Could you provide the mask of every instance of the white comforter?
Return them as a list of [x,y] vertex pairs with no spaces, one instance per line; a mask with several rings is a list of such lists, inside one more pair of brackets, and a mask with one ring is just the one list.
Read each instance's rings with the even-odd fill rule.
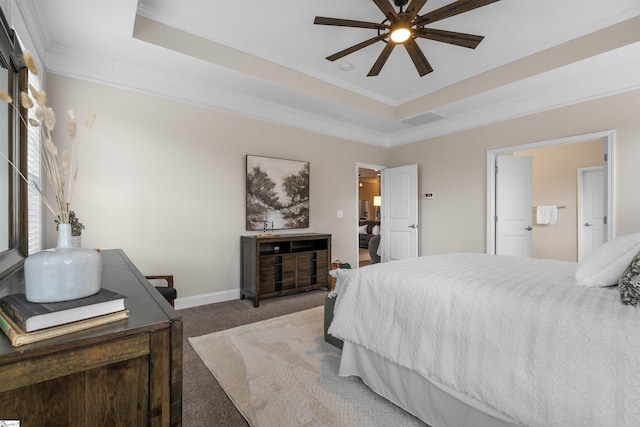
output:
[[416,371],[425,377],[453,388],[527,426],[640,426],[640,308],[621,305],[617,288],[590,288],[575,286],[575,263],[478,254],[449,254],[378,264],[356,270],[338,270],[336,314],[329,330],[334,336],[360,345],[402,366]]

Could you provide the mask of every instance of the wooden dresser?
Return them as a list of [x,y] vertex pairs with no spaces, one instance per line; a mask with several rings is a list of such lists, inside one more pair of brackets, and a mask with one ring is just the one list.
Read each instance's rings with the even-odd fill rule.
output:
[[[14,348],[0,331],[0,420],[21,420],[20,427],[51,426],[110,426],[182,426],[182,320],[169,304],[150,284],[121,250],[102,250],[102,287],[127,295],[125,306],[130,311],[128,319],[64,336]],[[18,287],[22,284],[22,271],[18,271],[0,282],[0,295],[24,291]]]
[[248,297],[253,298],[254,307],[258,307],[260,299],[289,294],[329,286],[329,262],[331,251],[331,234],[309,233],[307,234],[285,234],[278,236],[241,236],[241,299]]

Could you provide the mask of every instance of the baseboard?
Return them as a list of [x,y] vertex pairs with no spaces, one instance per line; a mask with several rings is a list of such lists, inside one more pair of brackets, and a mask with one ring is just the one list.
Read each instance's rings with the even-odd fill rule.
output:
[[235,290],[230,290],[200,295],[178,298],[173,302],[176,310],[189,308],[209,304],[233,300],[240,298],[240,289],[233,289]]

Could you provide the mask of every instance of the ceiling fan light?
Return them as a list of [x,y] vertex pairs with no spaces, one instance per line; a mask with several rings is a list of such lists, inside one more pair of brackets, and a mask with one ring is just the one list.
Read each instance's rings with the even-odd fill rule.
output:
[[411,32],[408,28],[402,27],[394,29],[390,34],[390,37],[393,42],[398,43],[402,43],[409,39],[411,36]]

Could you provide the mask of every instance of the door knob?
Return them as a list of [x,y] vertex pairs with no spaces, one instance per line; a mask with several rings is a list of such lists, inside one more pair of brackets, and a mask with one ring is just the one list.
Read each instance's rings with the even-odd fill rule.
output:
[[413,229],[417,228],[417,225],[416,224],[412,224],[407,227],[411,228],[415,228]]
[[589,227],[593,225],[594,224],[589,223],[585,223],[584,225],[585,227]]
[[531,226],[529,226],[525,228],[525,230],[530,231],[533,229]]

